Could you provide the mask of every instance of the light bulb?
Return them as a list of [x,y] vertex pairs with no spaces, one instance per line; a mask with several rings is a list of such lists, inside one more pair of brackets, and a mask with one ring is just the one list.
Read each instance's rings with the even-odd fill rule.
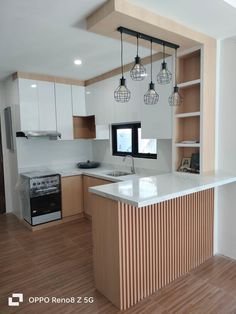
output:
[[75,65],[81,65],[82,63],[83,62],[79,59],[75,59],[74,62]]

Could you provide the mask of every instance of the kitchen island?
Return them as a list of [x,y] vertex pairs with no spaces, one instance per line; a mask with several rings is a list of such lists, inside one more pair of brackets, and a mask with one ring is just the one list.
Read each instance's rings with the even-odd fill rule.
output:
[[201,175],[192,175],[175,173],[129,180],[97,187],[89,188],[93,195],[93,211],[92,215],[93,227],[94,266],[96,288],[121,310],[127,309],[173,281],[182,275],[187,273],[208,259],[213,255],[214,205],[214,188],[218,186],[231,183],[236,181],[236,176],[219,172],[215,174]]

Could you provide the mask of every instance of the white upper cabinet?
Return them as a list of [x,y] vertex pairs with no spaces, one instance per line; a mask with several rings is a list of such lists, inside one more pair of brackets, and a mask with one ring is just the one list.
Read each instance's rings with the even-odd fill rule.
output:
[[112,122],[113,116],[113,88],[112,79],[106,79],[108,80],[101,81],[86,87],[86,96],[85,94],[87,113],[89,115],[95,115],[95,121],[96,125],[102,125],[109,124]]
[[41,81],[37,81],[25,79],[19,79],[19,90],[20,112],[21,130],[25,131],[36,130],[40,130],[44,131],[51,130],[56,131],[56,119],[55,102],[54,87],[54,83]]
[[[165,85],[159,85],[156,80],[157,74],[160,70],[161,64],[162,61],[158,61],[153,64],[153,81],[155,85],[155,89],[159,95],[159,102],[155,105],[147,105],[144,103],[143,96],[146,92],[148,88],[148,84],[150,79],[150,65],[146,65],[147,73],[149,74],[145,80],[141,82],[140,88],[141,96],[141,116],[142,134],[142,138],[157,139],[172,139],[172,108],[173,107],[169,106],[168,99],[173,91],[173,81],[169,84]],[[168,57],[166,61],[168,65],[168,69],[173,73],[172,61],[172,57]]]
[[73,112],[73,116],[86,116],[87,114],[85,100],[85,87],[72,85],[72,98]]
[[19,91],[20,113],[20,117],[21,129],[22,131],[39,130],[39,114],[38,99],[38,95],[37,82],[32,80],[24,79],[19,79]]
[[42,130],[51,130],[55,131],[56,129],[56,113],[55,102],[54,83],[51,82],[39,81],[37,83],[38,92],[39,108],[39,129]]
[[115,101],[114,96],[114,90],[118,87],[120,80],[121,75],[116,76],[99,82],[86,87],[86,101],[87,111],[88,115],[95,115],[96,125],[103,125],[107,124],[123,122],[140,121],[141,116],[140,113],[141,104],[140,95],[140,83],[132,81],[129,75],[129,73],[125,73],[126,81],[127,86],[131,92],[131,100],[127,103],[120,103]]
[[65,84],[55,83],[55,87],[56,107],[57,129],[57,131],[61,133],[62,137],[60,138],[63,140],[72,140],[73,138],[73,118],[72,103],[72,99],[71,86]]

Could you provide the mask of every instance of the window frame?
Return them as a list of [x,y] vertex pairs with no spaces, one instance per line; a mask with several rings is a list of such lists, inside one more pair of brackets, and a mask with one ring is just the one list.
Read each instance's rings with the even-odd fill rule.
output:
[[[112,124],[111,129],[112,127],[112,154],[115,156],[124,156],[129,155],[134,157],[135,158],[157,159],[157,152],[156,154],[146,153],[139,153],[138,151],[139,147],[138,134],[138,129],[142,127],[140,122],[135,122],[133,123],[128,123]],[[132,147],[131,152],[122,152],[117,150],[117,130],[119,129],[131,129],[132,131]]]

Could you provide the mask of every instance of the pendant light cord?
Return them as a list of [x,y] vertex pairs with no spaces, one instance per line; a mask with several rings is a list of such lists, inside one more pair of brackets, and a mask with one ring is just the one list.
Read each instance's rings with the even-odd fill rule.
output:
[[177,47],[175,50],[175,86],[177,86]]
[[165,44],[163,44],[163,62],[165,62]]
[[122,79],[123,77],[123,34],[122,30],[120,31],[121,37],[121,63],[122,75]]
[[138,57],[139,47],[139,35],[137,33],[137,55]]
[[151,83],[152,81],[152,41],[151,39],[150,54],[151,52],[150,58],[151,56]]

